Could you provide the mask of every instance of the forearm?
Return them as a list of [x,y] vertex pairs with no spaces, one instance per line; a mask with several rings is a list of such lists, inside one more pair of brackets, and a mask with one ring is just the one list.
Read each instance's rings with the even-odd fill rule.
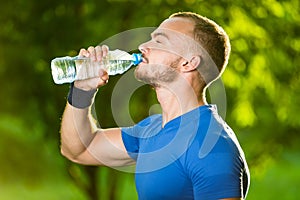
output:
[[61,130],[61,150],[63,155],[70,158],[74,158],[76,157],[85,150],[93,139],[96,131],[97,131],[97,127],[95,121],[92,116],[90,111],[90,107],[82,109],[76,108],[67,103],[62,119]]
[[92,116],[90,111],[91,111],[92,104],[97,90],[90,90],[86,91],[78,88],[72,83],[70,86],[70,90],[68,96],[68,102],[65,109],[64,113],[62,117],[61,132],[61,148],[62,154],[71,159],[75,158],[86,149],[93,139],[95,133],[97,129],[95,121]]

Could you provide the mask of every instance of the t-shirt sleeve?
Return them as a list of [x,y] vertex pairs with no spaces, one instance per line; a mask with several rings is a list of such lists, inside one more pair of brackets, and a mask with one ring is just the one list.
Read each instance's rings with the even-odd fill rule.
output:
[[144,138],[151,137],[150,133],[156,133],[155,131],[155,127],[160,127],[161,123],[161,115],[153,115],[144,119],[135,125],[134,126],[121,128],[122,138],[125,147],[129,156],[135,160],[137,160],[138,155],[140,150],[140,145],[142,142]]
[[131,127],[121,128],[122,138],[123,142],[128,154],[132,159],[137,160],[138,153],[139,149],[139,141],[138,136],[137,138],[135,131],[136,133],[136,127],[134,126]]
[[239,197],[243,197],[242,184],[243,186],[243,177],[242,176],[244,169],[242,161],[237,157],[235,158],[231,155],[227,153],[218,153],[207,156],[205,159],[206,166],[196,167],[194,169],[190,174],[193,182],[195,199],[205,199],[209,200],[227,198]]

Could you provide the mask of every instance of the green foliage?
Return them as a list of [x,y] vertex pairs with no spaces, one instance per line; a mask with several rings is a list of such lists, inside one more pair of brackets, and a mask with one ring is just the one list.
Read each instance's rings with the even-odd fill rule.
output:
[[[300,121],[298,115],[300,108],[300,70],[299,66],[300,60],[300,4],[298,0],[229,1],[177,0],[152,0],[146,1],[120,0],[86,1],[72,0],[56,1],[58,0],[30,1],[13,0],[1,2],[0,13],[0,82],[1,86],[0,143],[0,199],[85,199],[136,199],[132,174],[126,174],[107,168],[92,168],[73,165],[60,156],[59,147],[59,125],[65,102],[68,86],[54,85],[51,76],[49,63],[52,58],[65,55],[76,55],[80,48],[98,44],[110,37],[123,31],[135,28],[156,26],[173,12],[182,11],[193,11],[213,19],[227,31],[231,39],[232,49],[231,59],[222,79],[226,88],[227,104],[226,120],[234,129],[244,149],[252,174],[252,183],[248,199],[273,199],[279,196],[283,199],[298,199],[296,190],[299,186],[299,144]],[[130,113],[135,122],[148,115],[150,111],[157,110],[155,95],[150,87],[144,86],[135,92],[130,102]],[[96,100],[96,107],[102,127],[108,127],[116,125],[109,106],[113,89],[120,77],[110,77],[110,83],[102,89]],[[92,193],[93,188],[99,193]]]

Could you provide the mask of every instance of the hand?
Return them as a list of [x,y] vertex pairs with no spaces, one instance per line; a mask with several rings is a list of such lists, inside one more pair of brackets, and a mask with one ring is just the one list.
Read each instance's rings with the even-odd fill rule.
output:
[[[92,78],[85,80],[79,80],[74,82],[75,87],[80,88],[78,89],[87,90],[85,91],[96,89],[100,87],[105,85],[108,81],[109,77],[106,71],[102,69],[100,69],[99,72],[99,77]],[[91,46],[86,49],[82,48],[79,53],[79,56],[83,57],[87,57],[91,59],[91,61],[96,62],[100,62],[104,56],[105,57],[108,53],[109,49],[108,46],[104,45],[102,46],[97,46],[95,47]]]

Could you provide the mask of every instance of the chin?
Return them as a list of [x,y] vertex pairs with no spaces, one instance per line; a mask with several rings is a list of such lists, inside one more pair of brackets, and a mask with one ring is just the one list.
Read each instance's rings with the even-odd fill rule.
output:
[[143,82],[146,84],[148,84],[152,86],[153,86],[157,85],[153,79],[154,78],[152,78],[148,76],[148,72],[146,70],[142,70],[140,67],[140,66],[136,68],[134,72],[135,77],[138,81]]

